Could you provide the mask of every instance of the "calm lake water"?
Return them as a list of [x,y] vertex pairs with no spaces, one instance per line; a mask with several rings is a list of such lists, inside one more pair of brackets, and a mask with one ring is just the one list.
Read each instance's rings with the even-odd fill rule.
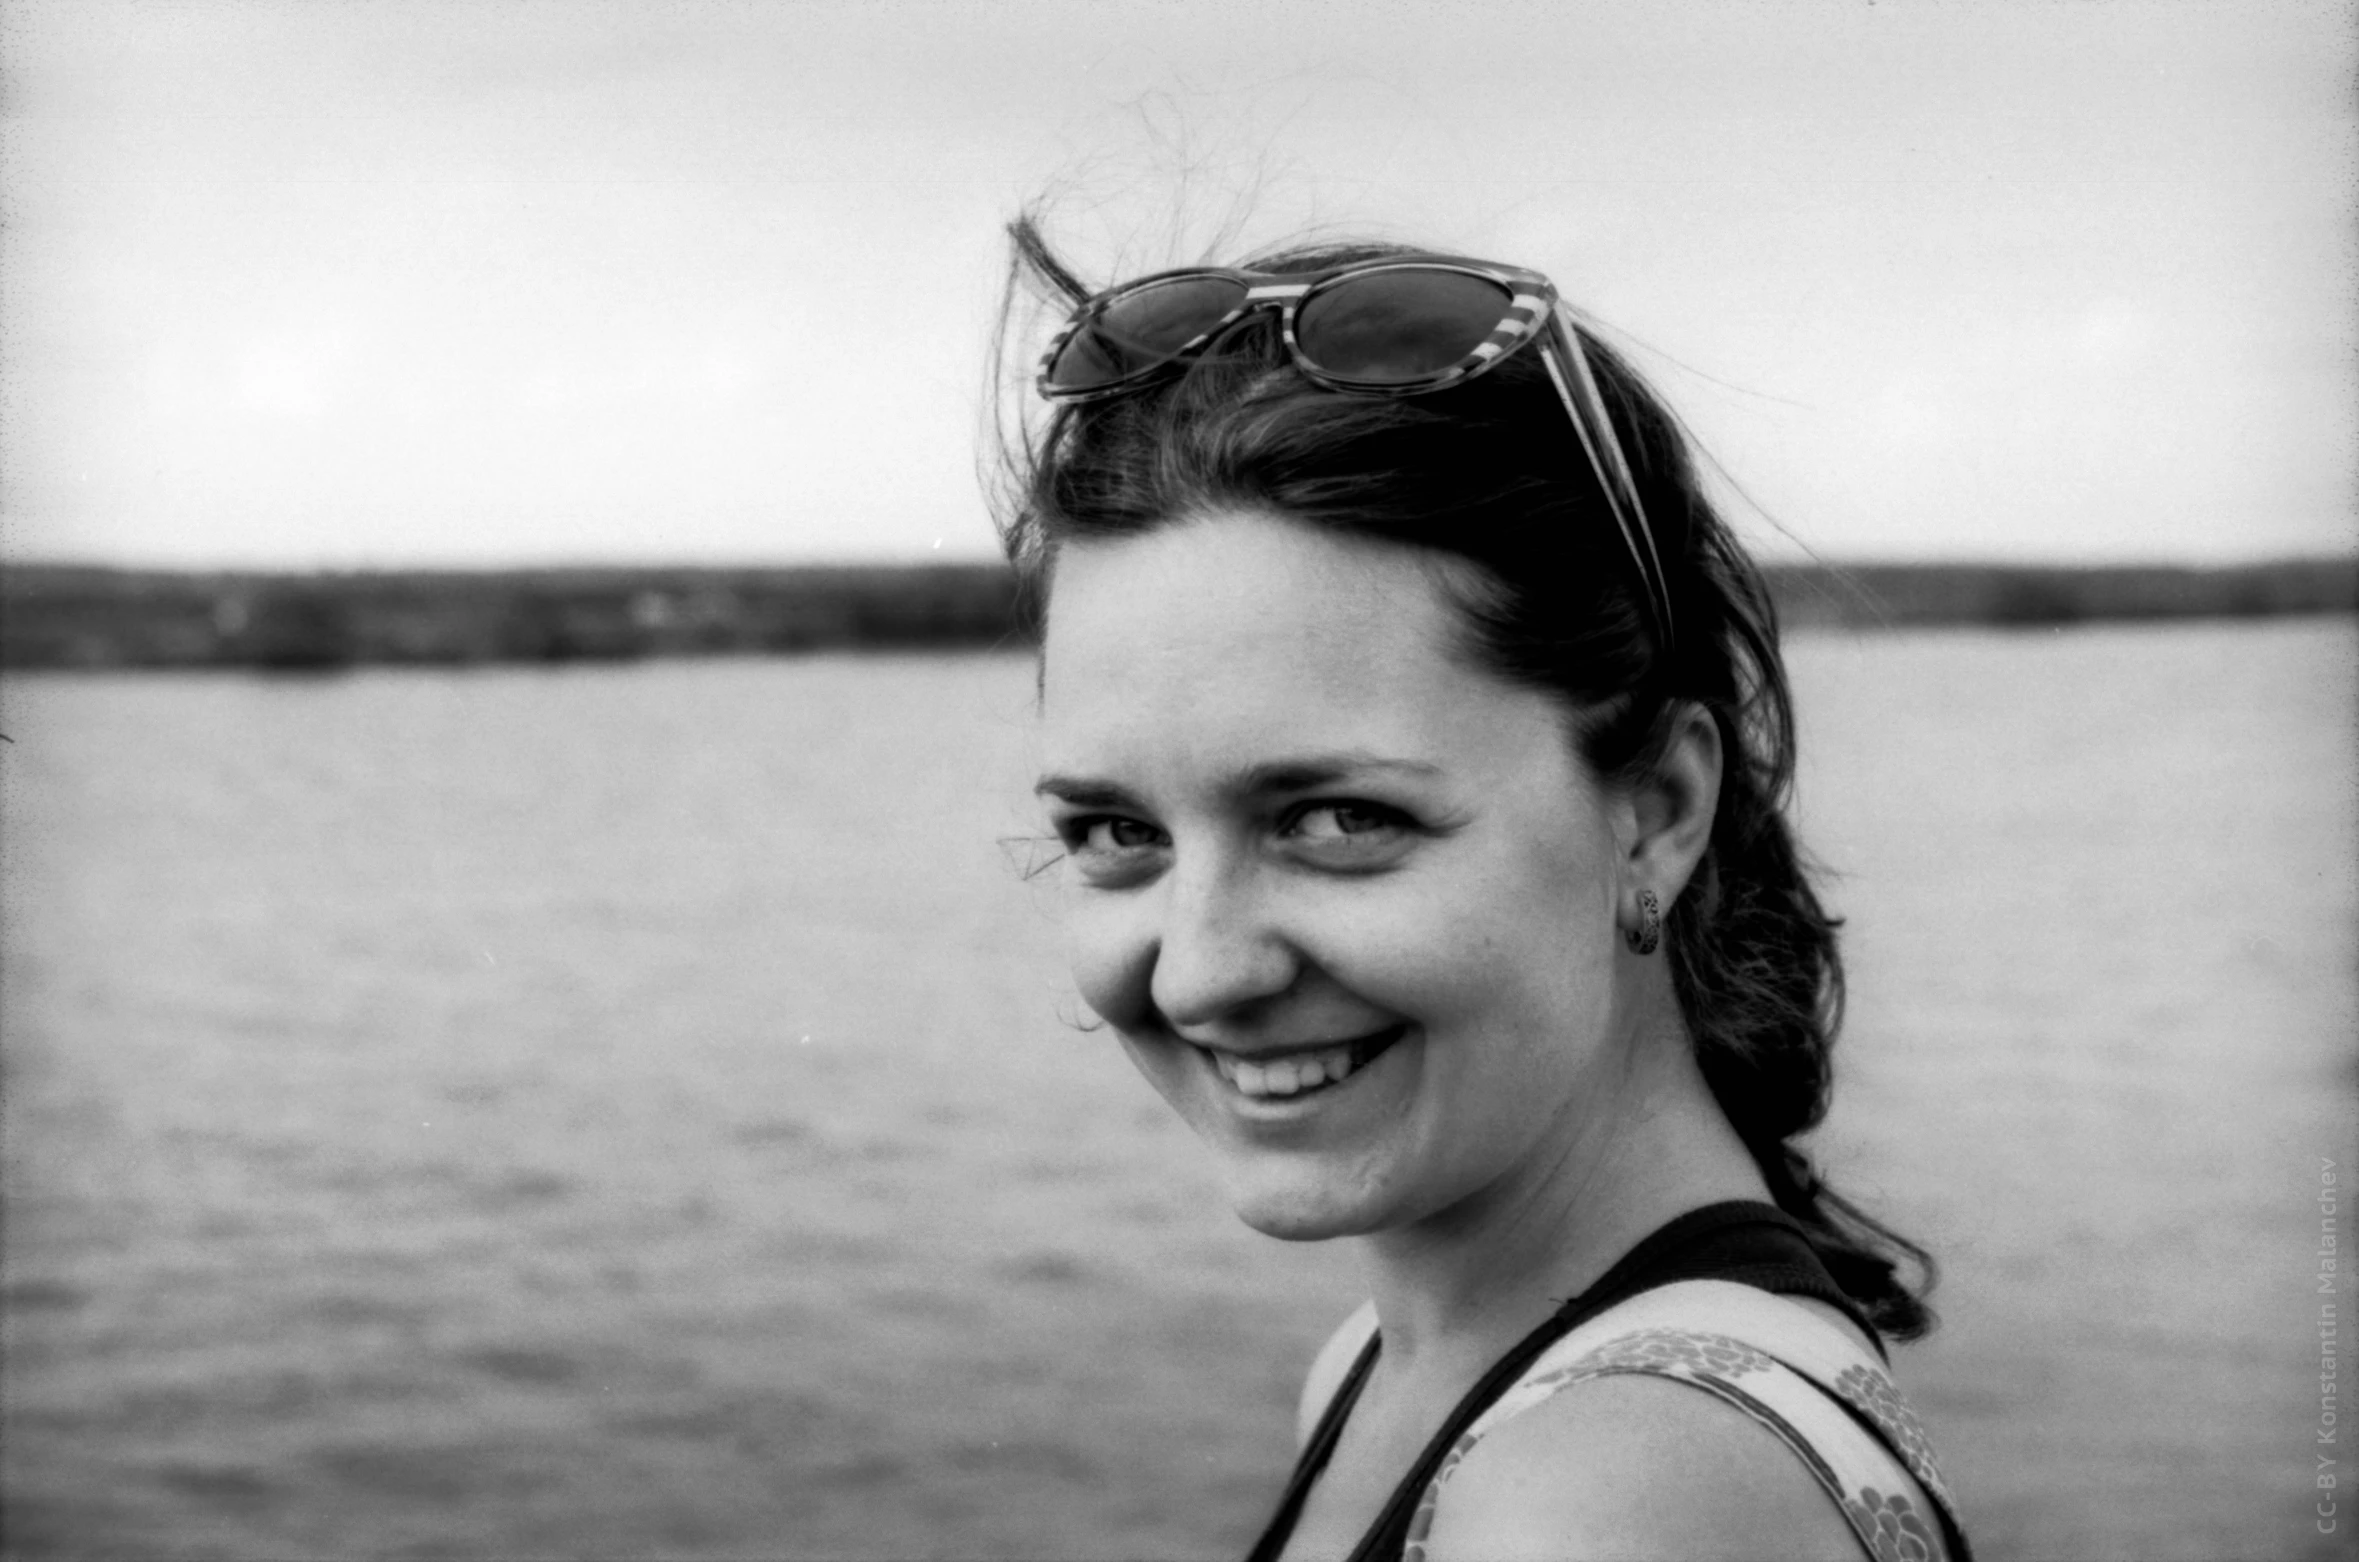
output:
[[[26,676],[0,690],[5,820],[5,1544],[18,1557],[1219,1557],[1242,1549],[1288,1462],[1290,1404],[1309,1351],[1358,1296],[1348,1252],[1267,1242],[1233,1222],[1190,1142],[1104,1038],[1078,1031],[1043,888],[1023,881],[1029,663],[1010,657],[869,657],[263,680],[236,676]],[[2320,1159],[2352,1176],[2355,626],[2343,621],[1798,639],[1805,826],[1848,916],[1855,986],[1838,1107],[1820,1142],[1841,1183],[1940,1251],[1944,1329],[1899,1359],[1989,1559],[2326,1557],[2312,1518]]]

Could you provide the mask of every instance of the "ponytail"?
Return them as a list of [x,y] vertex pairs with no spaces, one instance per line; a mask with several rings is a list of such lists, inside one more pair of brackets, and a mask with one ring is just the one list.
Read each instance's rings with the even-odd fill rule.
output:
[[[1937,1321],[1925,1299],[1938,1273],[1932,1255],[1829,1187],[1798,1140],[1823,1122],[1833,1093],[1832,1049],[1844,1008],[1845,980],[1837,937],[1840,921],[1823,908],[1786,817],[1794,771],[1793,719],[1774,608],[1760,575],[1717,518],[1691,497],[1678,610],[1682,625],[1707,633],[1709,644],[1675,650],[1681,660],[1714,664],[1668,681],[1702,691],[1721,732],[1726,760],[1717,810],[1706,852],[1668,916],[1665,941],[1674,986],[1703,1077],[1759,1168],[1777,1206],[1801,1225],[1832,1278],[1884,1334],[1904,1341],[1924,1336]],[[1651,445],[1685,467],[1666,419]],[[1630,411],[1632,384],[1624,382],[1621,408]]]

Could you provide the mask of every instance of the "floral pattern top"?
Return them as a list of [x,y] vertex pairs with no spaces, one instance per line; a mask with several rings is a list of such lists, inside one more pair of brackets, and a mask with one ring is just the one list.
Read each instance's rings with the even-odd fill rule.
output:
[[1785,1442],[1844,1514],[1867,1557],[1877,1562],[1970,1562],[1953,1500],[1936,1467],[1922,1428],[1882,1365],[1852,1336],[1804,1307],[1760,1289],[1724,1281],[1694,1280],[1658,1287],[1602,1314],[1558,1341],[1459,1438],[1426,1488],[1410,1527],[1404,1562],[1426,1562],[1425,1543],[1448,1481],[1464,1458],[1493,1428],[1575,1384],[1611,1374],[1645,1374],[1685,1382],[1734,1406]]

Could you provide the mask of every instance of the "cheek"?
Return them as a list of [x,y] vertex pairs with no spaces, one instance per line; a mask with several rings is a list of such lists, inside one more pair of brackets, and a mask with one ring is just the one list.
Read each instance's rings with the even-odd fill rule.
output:
[[1602,885],[1599,864],[1587,852],[1551,852],[1469,877],[1440,894],[1434,886],[1359,918],[1349,937],[1334,942],[1331,970],[1362,995],[1437,1026],[1472,1020],[1516,1030],[1556,1031],[1597,1008],[1611,979],[1613,927],[1610,889]]
[[1564,967],[1554,960],[1551,944],[1536,927],[1488,930],[1459,925],[1428,930],[1425,938],[1373,941],[1359,949],[1344,982],[1362,995],[1431,1027],[1447,1031],[1471,1023],[1522,1030],[1545,1024],[1552,1013],[1563,1008],[1571,987]]
[[1083,892],[1068,890],[1062,912],[1064,943],[1069,971],[1079,996],[1097,1016],[1118,1029],[1134,1028],[1144,1017],[1148,1002],[1147,965],[1138,934],[1120,908]]

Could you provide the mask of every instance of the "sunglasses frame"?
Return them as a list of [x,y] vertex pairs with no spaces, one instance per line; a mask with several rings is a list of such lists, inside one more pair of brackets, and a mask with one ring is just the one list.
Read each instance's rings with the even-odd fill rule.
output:
[[[1042,356],[1037,383],[1040,394],[1052,401],[1086,402],[1128,391],[1197,356],[1229,329],[1259,309],[1277,310],[1283,342],[1294,365],[1313,384],[1345,393],[1382,396],[1419,394],[1457,384],[1482,373],[1542,333],[1558,301],[1551,280],[1533,271],[1453,256],[1414,254],[1384,257],[1311,272],[1273,273],[1214,267],[1179,268],[1136,279],[1093,296],[1078,307]],[[1398,271],[1442,272],[1477,277],[1507,291],[1500,321],[1477,347],[1448,367],[1409,381],[1356,379],[1326,371],[1303,349],[1296,326],[1302,309],[1318,295],[1362,278]],[[1116,379],[1085,387],[1059,387],[1051,379],[1056,363],[1073,338],[1125,300],[1173,282],[1210,278],[1236,283],[1245,293],[1231,309],[1165,356]]]
[[[1271,273],[1216,267],[1179,268],[1149,275],[1098,293],[1080,304],[1043,353],[1036,382],[1039,393],[1050,402],[1083,404],[1132,391],[1193,360],[1231,327],[1257,310],[1275,309],[1289,359],[1309,382],[1338,393],[1390,397],[1429,393],[1473,379],[1534,341],[1642,580],[1663,646],[1672,644],[1673,623],[1665,575],[1630,467],[1598,387],[1578,328],[1550,278],[1524,268],[1441,254],[1414,253],[1386,256],[1311,272]],[[1406,382],[1357,380],[1323,371],[1302,349],[1295,326],[1302,308],[1319,294],[1359,278],[1401,270],[1438,271],[1475,276],[1505,288],[1509,296],[1498,325],[1469,353],[1444,370]],[[1160,285],[1197,277],[1231,280],[1246,289],[1238,303],[1205,329],[1151,364],[1103,384],[1074,388],[1056,386],[1050,381],[1055,364],[1073,337],[1123,300]]]

